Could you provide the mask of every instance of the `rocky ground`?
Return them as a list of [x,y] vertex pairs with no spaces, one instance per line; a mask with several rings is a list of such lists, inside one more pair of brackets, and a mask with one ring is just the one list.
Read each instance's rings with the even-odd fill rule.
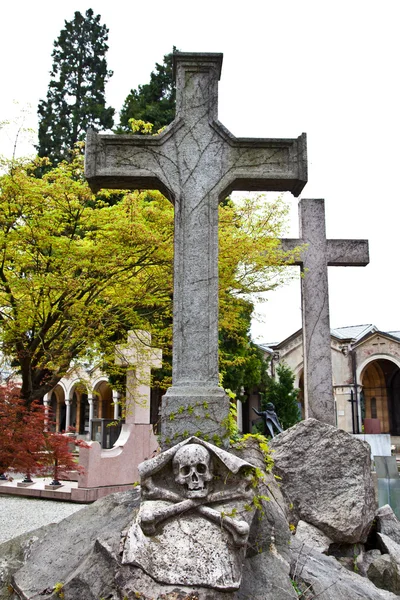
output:
[[[270,499],[264,500],[251,528],[240,589],[232,592],[218,592],[210,589],[169,586],[157,582],[134,565],[121,563],[121,545],[126,531],[137,513],[140,501],[140,490],[135,490],[106,497],[60,522],[13,539],[0,546],[0,581],[2,585],[0,600],[31,600],[39,598],[55,600],[60,597],[60,588],[65,600],[272,600],[300,599],[307,600],[400,600],[400,525],[389,506],[376,510],[370,470],[370,451],[366,444],[341,431],[313,420],[307,420],[276,437],[271,445],[274,449],[275,475],[269,475],[259,491]],[[244,453],[249,462],[256,463],[261,460],[253,444]]]

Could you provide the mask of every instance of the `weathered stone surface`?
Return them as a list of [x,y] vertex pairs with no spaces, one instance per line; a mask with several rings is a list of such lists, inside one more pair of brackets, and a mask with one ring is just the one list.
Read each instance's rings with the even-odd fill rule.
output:
[[[48,535],[33,542],[28,549],[19,548],[15,539],[13,549],[4,544],[0,549],[6,548],[9,556],[2,570],[18,569],[13,576],[19,594],[3,600],[35,600],[39,598],[57,600],[53,587],[56,582],[62,582],[65,600],[98,600],[103,597],[112,600],[273,600],[285,600],[297,597],[291,578],[304,590],[311,585],[310,590],[303,596],[305,600],[317,597],[321,600],[394,600],[400,596],[379,588],[361,574],[363,564],[365,568],[380,557],[378,549],[363,554],[363,548],[343,540],[337,542],[338,556],[348,555],[348,569],[352,566],[359,573],[344,569],[333,556],[327,556],[290,536],[285,502],[281,493],[286,483],[279,489],[274,477],[270,475],[258,491],[270,499],[261,501],[262,510],[257,511],[251,526],[240,588],[235,591],[222,591],[195,585],[191,586],[160,583],[137,566],[120,562],[122,545],[131,523],[136,517],[139,501],[138,490],[107,497],[56,525],[50,526]],[[263,457],[254,441],[248,441],[248,448],[234,449],[240,458],[262,467]],[[383,552],[390,552],[390,561],[396,562],[398,549],[397,544],[384,534],[377,534]],[[336,448],[329,436],[329,426],[324,425],[325,430],[319,430],[325,447],[315,451],[330,457]],[[352,462],[344,461],[347,471],[340,474],[343,479],[352,478]],[[172,545],[176,550],[174,568],[178,560],[179,548]],[[27,555],[25,565],[19,568],[25,551]],[[310,445],[318,444],[310,432]],[[334,430],[343,444],[342,432]],[[388,587],[395,585],[392,579],[384,584]],[[324,499],[329,492],[323,489],[320,493]],[[356,497],[359,493],[356,486],[352,491]],[[384,558],[383,565],[389,564],[388,558]]]
[[[223,590],[233,590],[239,587],[241,579],[242,564],[244,559],[245,549],[237,549],[232,542],[232,537],[221,527],[195,514],[184,514],[175,519],[169,520],[155,537],[148,537],[144,535],[139,525],[135,523],[130,529],[127,538],[123,559],[124,564],[134,564],[138,565],[158,582],[174,585],[183,585],[207,587]],[[149,504],[166,504],[158,502]]]
[[306,418],[315,418],[332,425],[335,425],[335,415],[332,382],[331,342],[329,318],[328,276],[327,266],[366,266],[369,261],[368,240],[326,240],[324,199],[301,199],[299,203],[299,219],[300,239],[281,239],[283,249],[289,250],[297,246],[306,245],[297,264],[300,266],[305,276],[301,278],[304,373],[305,409]]
[[161,441],[163,449],[197,432],[201,423],[201,433],[222,438],[226,432],[223,423],[229,413],[229,400],[219,385],[218,364],[218,202],[234,190],[291,191],[298,196],[307,181],[306,139],[304,135],[296,139],[236,139],[218,120],[218,85],[222,64],[222,54],[208,53],[175,53],[173,58],[176,77],[176,119],[158,136],[98,135],[92,130],[87,136],[85,172],[93,191],[102,187],[158,189],[174,202],[175,214],[174,251],[173,362],[172,386],[164,396],[161,411]]
[[[133,510],[139,505],[140,495],[138,489],[130,491],[111,495],[102,499],[62,521],[56,526],[51,527],[45,539],[33,542],[29,549],[26,564],[14,574],[14,583],[17,590],[27,598],[31,598],[45,590],[51,590],[57,582],[65,583],[74,578],[76,570],[82,567],[83,562],[92,550],[97,538],[102,537],[113,539],[117,536],[119,544],[120,532],[126,529],[132,518]],[[71,600],[76,600],[76,596],[70,596]],[[47,598],[45,593],[42,598]]]
[[348,433],[313,419],[309,419],[301,422],[273,439],[270,444],[273,454],[275,471],[282,479],[282,491],[291,509],[294,521],[303,520],[315,526],[335,542],[350,543],[365,542],[375,515],[376,504],[371,474],[371,465],[369,448],[367,444],[355,439]]
[[141,476],[142,500],[137,519],[129,529],[123,549],[122,563],[139,566],[154,579],[160,583],[208,587],[223,590],[234,590],[239,588],[247,541],[254,512],[245,509],[252,503],[255,492],[251,484],[252,465],[246,461],[202,440],[192,437],[138,466]]
[[376,521],[377,531],[390,537],[394,541],[398,544],[400,544],[400,523],[392,509],[389,505],[384,505],[376,510]]
[[[263,542],[258,548],[249,546],[248,556],[244,562],[241,588],[235,592],[224,592],[207,588],[159,584],[135,565],[121,565],[120,554],[121,532],[135,515],[139,498],[136,490],[110,496],[79,512],[59,524],[43,529],[50,531],[48,536],[32,543],[24,567],[15,574],[21,597],[30,600],[39,598],[57,600],[57,595],[51,591],[56,582],[62,582],[65,600],[98,600],[103,597],[112,600],[235,600],[286,600],[296,597],[289,575],[289,561],[292,556],[292,568],[296,577],[300,575],[304,585],[312,585],[315,594],[321,592],[318,600],[393,600],[399,597],[385,591],[377,589],[371,582],[354,573],[346,572],[333,557],[327,557],[312,549],[303,547],[294,540],[289,544],[288,523],[284,517],[284,512],[274,500],[279,494],[272,479],[269,484],[269,501],[263,501],[264,518],[253,521],[250,541],[257,529]],[[15,549],[10,554],[9,562],[12,558],[23,550]],[[4,555],[3,548],[9,549],[8,543],[0,546],[0,555]],[[15,596],[5,596],[4,600],[19,600]],[[272,506],[275,514],[269,514]]]
[[400,569],[400,545],[394,541],[391,537],[381,533],[377,533],[378,546],[379,546],[382,553],[386,553],[391,555],[391,556],[396,562]]
[[351,572],[342,566],[333,557],[322,554],[303,543],[299,543],[294,540],[292,544],[292,557],[291,578],[300,585],[303,590],[310,586],[309,595],[303,597],[312,599],[318,597],[318,600],[398,600],[399,596],[385,590],[377,588],[372,582],[356,573]]
[[359,572],[361,576],[367,577],[369,567],[381,554],[380,550],[376,549],[372,549],[362,553],[357,557],[356,564]]
[[11,592],[8,586],[11,584],[12,575],[23,566],[26,559],[29,555],[31,546],[35,543],[40,541],[47,535],[52,528],[56,527],[55,523],[42,527],[19,536],[0,544],[0,600],[12,600]]
[[288,600],[298,597],[289,578],[290,565],[277,553],[267,551],[248,559],[245,563],[243,573],[243,578],[241,586],[234,596],[234,600]]
[[[57,596],[53,591],[55,583],[62,582],[65,600],[98,600],[103,597],[112,600],[120,600],[125,597],[129,600],[145,599],[220,600],[284,600],[295,597],[288,575],[290,555],[289,534],[288,524],[281,509],[274,498],[280,496],[272,477],[267,487],[270,501],[262,501],[264,515],[257,513],[261,520],[254,521],[250,536],[254,541],[258,534],[263,543],[249,549],[249,556],[245,561],[241,588],[236,592],[224,592],[199,586],[169,585],[159,583],[137,566],[121,564],[121,532],[136,515],[138,503],[138,490],[106,497],[62,522],[43,530],[42,537],[45,531],[50,531],[41,544],[39,538],[31,544],[25,564],[22,568],[20,562],[15,566],[19,569],[14,578],[15,586],[21,596],[30,600],[40,597],[56,600]],[[9,560],[13,562],[14,550]],[[175,559],[178,548],[174,547]]]
[[[257,512],[251,526],[247,548],[246,557],[251,557],[267,551],[273,546],[286,562],[290,562],[290,544],[292,537],[289,527],[289,513],[279,485],[272,473],[265,473],[264,478],[264,482],[260,483],[258,490],[259,495],[267,497],[268,501],[261,499],[262,510]],[[265,472],[265,458],[260,449],[258,442],[253,438],[247,438],[245,442],[231,449],[232,453],[255,466]]]
[[332,544],[332,540],[325,535],[324,533],[314,526],[304,521],[300,520],[297,525],[296,531],[295,538],[298,542],[303,542],[317,550],[323,553],[328,551],[331,544]]
[[400,575],[396,561],[387,553],[376,558],[369,567],[367,573],[368,578],[378,587],[392,592],[396,594],[400,594]]

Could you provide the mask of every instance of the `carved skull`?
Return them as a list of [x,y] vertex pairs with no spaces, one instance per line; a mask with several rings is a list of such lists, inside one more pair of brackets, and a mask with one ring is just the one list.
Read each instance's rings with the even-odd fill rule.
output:
[[180,448],[176,453],[173,460],[173,467],[176,483],[183,486],[186,498],[202,498],[207,496],[209,492],[208,483],[213,479],[213,471],[212,458],[209,451],[201,445],[197,444],[189,444]]

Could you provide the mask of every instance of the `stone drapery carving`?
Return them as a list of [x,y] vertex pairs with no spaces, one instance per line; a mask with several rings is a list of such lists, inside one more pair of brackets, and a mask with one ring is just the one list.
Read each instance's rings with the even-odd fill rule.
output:
[[251,479],[254,467],[248,463],[224,450],[195,437],[191,437],[163,453],[139,466],[141,480],[142,502],[137,519],[128,532],[123,550],[123,563],[138,565],[159,582],[186,585],[200,585],[217,589],[231,590],[240,587],[241,568],[253,514],[250,508],[254,494]]

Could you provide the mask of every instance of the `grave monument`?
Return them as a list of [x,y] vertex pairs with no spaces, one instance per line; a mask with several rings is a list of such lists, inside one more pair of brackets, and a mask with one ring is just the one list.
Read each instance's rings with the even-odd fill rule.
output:
[[329,316],[328,266],[366,266],[369,262],[368,240],[326,239],[324,199],[301,199],[299,203],[299,239],[281,239],[283,250],[289,251],[301,245],[305,245],[300,258],[295,264],[299,265],[304,275],[301,280],[304,377],[305,405],[305,418],[314,418],[331,425],[336,425],[332,383],[331,340]]
[[[218,86],[222,63],[222,54],[201,54],[175,53],[174,60],[177,93],[175,121],[160,134],[152,137],[133,135],[100,135],[91,130],[87,137],[85,174],[93,191],[103,188],[137,188],[158,189],[175,204],[174,256],[173,369],[172,384],[162,399],[161,418],[161,444],[165,453],[140,465],[142,493],[141,508],[127,535],[123,552],[123,563],[139,566],[155,580],[164,584],[199,586],[225,591],[239,589],[243,561],[253,513],[245,508],[254,493],[250,480],[255,471],[252,465],[218,447],[230,444],[227,426],[229,400],[219,384],[218,369],[218,202],[234,190],[287,191],[299,196],[307,180],[306,140],[304,134],[295,139],[237,139],[217,120]],[[217,445],[207,444],[206,439],[214,441]]]
[[101,188],[128,189],[137,188],[158,189],[175,204],[174,260],[173,366],[172,385],[163,397],[161,420],[161,442],[163,449],[197,433],[201,421],[201,433],[214,441],[224,439],[226,432],[223,424],[228,415],[229,401],[219,384],[218,369],[218,202],[234,190],[290,191],[297,197],[307,181],[306,134],[294,139],[268,139],[236,138],[217,120],[218,86],[222,63],[222,54],[206,53],[176,53],[173,58],[176,81],[176,118],[161,134],[154,136],[126,135],[102,135],[89,131],[87,139],[85,174],[94,192]]

